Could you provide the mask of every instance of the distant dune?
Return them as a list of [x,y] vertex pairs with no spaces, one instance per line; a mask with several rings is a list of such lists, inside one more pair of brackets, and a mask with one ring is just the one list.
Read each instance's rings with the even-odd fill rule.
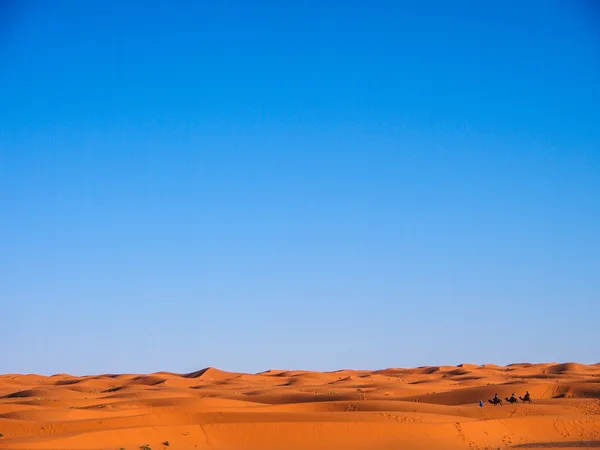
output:
[[[186,374],[163,372],[151,374],[111,374],[81,377],[59,374],[50,377],[18,374],[0,375],[0,449],[142,449],[238,449],[243,450],[318,449],[439,449],[600,448],[600,366],[569,363],[490,365],[431,366],[408,369],[393,368],[375,371],[346,370],[326,372],[273,370],[255,374],[235,373],[209,368]],[[509,404],[506,400],[513,392],[522,397],[528,390],[534,403]],[[497,393],[504,402],[502,406],[492,406],[488,401]]]

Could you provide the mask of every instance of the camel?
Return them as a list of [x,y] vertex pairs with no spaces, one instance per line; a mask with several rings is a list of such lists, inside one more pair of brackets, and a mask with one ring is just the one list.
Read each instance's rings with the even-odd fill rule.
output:
[[529,394],[527,394],[523,397],[519,397],[520,400],[524,403],[533,403]]
[[491,399],[487,401],[494,406],[501,405],[502,405],[502,400],[499,398],[493,398],[495,399]]

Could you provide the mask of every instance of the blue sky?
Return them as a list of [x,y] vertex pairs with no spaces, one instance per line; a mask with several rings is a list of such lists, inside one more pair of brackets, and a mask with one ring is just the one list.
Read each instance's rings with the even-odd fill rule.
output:
[[226,1],[218,2],[19,2],[0,8],[0,302],[2,315],[0,372],[70,373],[188,371],[211,365],[228,370],[375,368],[437,364],[561,361],[598,362],[600,282],[600,10],[590,2],[324,2]]

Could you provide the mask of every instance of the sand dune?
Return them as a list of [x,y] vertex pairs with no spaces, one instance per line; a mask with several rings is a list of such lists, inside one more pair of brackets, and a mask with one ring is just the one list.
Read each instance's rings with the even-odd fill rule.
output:
[[[600,448],[600,365],[586,365],[569,362],[541,364],[518,363],[507,366],[462,364],[458,366],[431,366],[408,369],[391,368],[372,372],[347,370],[328,372],[273,370],[252,374],[226,372],[212,367],[185,374],[162,372],[151,374],[109,374],[80,377],[63,374],[50,376],[9,374],[0,376],[0,449],[139,449],[147,446],[152,449],[373,449],[455,449]],[[497,393],[503,398],[514,392],[522,396],[526,390],[531,393],[535,403],[478,407],[479,400],[487,400]]]

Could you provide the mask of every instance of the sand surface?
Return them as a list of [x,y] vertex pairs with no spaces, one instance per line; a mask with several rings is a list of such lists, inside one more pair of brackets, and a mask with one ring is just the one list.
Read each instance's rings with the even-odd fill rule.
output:
[[[0,449],[139,449],[146,445],[151,449],[455,449],[600,448],[600,365],[550,364],[516,364],[505,367],[468,365],[370,371],[348,370],[323,372],[273,370],[256,374],[232,373],[210,368],[193,373],[112,374],[78,377],[62,374],[50,376],[7,374],[0,377]],[[496,392],[504,399],[514,392],[521,397],[528,389],[535,403],[479,407],[478,401],[490,399]]]

